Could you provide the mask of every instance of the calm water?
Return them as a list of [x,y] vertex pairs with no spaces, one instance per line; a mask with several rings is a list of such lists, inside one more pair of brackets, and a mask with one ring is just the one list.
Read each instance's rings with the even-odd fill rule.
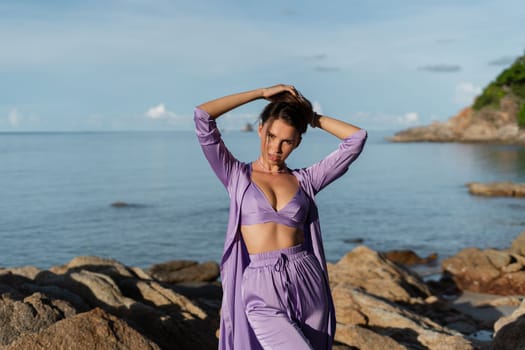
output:
[[[0,266],[35,265],[43,268],[64,263],[78,255],[96,255],[115,258],[126,264],[146,267],[154,263],[173,259],[220,260],[228,208],[228,196],[206,162],[192,132],[123,133],[0,133]],[[369,141],[362,155],[347,174],[317,195],[328,260],[335,261],[355,245],[348,240],[361,238],[367,246],[377,250],[412,249],[421,255],[437,252],[441,257],[449,256],[466,246],[503,248],[509,246],[512,239],[525,229],[525,199],[473,197],[469,195],[464,184],[470,181],[508,181],[525,182],[525,149],[509,146],[450,144],[393,144],[383,141],[384,132],[370,132]],[[308,135],[289,161],[290,167],[301,167],[316,161],[336,147],[337,141],[317,130]],[[229,132],[223,136],[238,159],[249,160],[257,157],[258,141],[255,133]],[[123,201],[132,205],[115,209],[110,203]]]

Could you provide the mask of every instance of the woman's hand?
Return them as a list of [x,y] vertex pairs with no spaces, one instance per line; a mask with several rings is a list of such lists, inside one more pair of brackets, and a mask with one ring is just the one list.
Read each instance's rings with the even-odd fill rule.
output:
[[298,93],[293,85],[277,84],[279,85],[270,86],[272,87],[263,88],[263,98],[267,100],[272,101],[283,93],[289,92],[288,93],[297,98],[298,97]]

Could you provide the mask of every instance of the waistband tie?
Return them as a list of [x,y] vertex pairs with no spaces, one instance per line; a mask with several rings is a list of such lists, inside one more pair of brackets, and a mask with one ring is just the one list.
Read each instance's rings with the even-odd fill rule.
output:
[[[301,309],[300,303],[296,303],[298,306],[297,315],[292,315],[293,305],[293,301],[290,295],[290,291],[293,290],[293,287],[288,268],[289,261],[288,256],[283,253],[281,253],[274,265],[274,271],[278,272],[281,278],[282,283],[284,288],[284,295],[286,303],[285,308],[289,319],[295,322],[301,318],[302,311]],[[295,297],[297,302],[299,297],[297,288],[295,288],[296,293]]]

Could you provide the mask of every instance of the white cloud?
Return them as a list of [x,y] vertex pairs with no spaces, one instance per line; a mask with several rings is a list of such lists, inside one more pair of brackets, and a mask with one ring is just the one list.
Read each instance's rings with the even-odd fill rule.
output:
[[475,97],[480,94],[482,90],[481,87],[476,86],[472,83],[468,82],[463,82],[456,85],[455,89],[454,102],[460,105],[471,105],[473,102]]
[[321,114],[322,114],[322,110],[320,102],[316,101],[315,100],[312,104],[313,109],[316,113]]
[[409,112],[408,114],[407,112],[404,116],[400,117],[397,118],[398,122],[402,124],[409,125],[417,124],[420,121],[418,113],[414,112]]
[[177,115],[173,112],[167,110],[164,104],[162,102],[158,105],[150,108],[145,114],[146,117],[153,119],[176,119]]
[[8,115],[8,119],[9,123],[12,127],[18,127],[20,123],[22,117],[18,111],[17,108],[12,108],[14,109],[11,109]]

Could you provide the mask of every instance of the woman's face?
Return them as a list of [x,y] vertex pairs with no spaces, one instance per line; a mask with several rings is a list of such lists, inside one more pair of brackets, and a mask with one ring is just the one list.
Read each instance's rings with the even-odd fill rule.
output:
[[257,131],[261,141],[261,155],[263,160],[270,165],[282,165],[291,153],[299,144],[301,140],[301,135],[295,128],[284,121],[280,119],[268,119],[265,124],[260,124]]

